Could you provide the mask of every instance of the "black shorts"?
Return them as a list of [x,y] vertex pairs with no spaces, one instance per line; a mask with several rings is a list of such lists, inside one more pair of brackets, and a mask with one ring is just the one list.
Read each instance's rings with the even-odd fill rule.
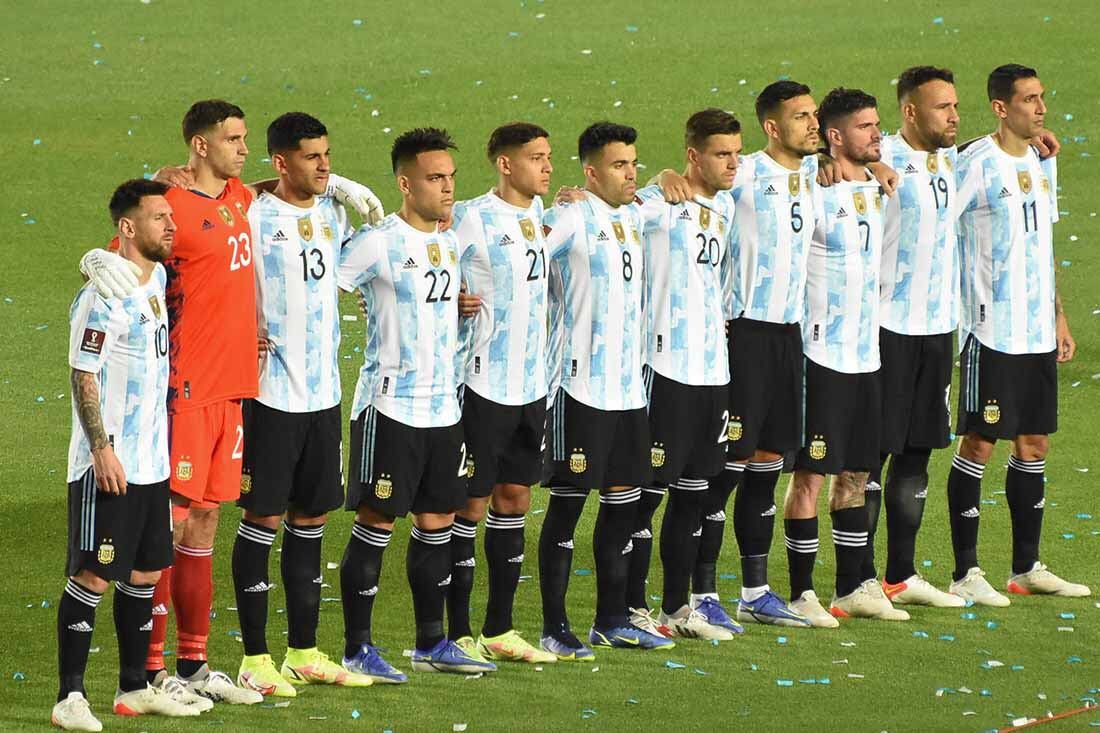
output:
[[950,442],[950,411],[949,402],[953,363],[953,333],[930,335],[902,335],[883,328],[880,332],[882,403],[882,430],[880,446],[881,453],[900,454],[908,447],[927,449],[945,448]]
[[86,569],[104,580],[129,582],[131,571],[158,571],[171,566],[174,560],[169,480],[145,485],[129,484],[124,495],[114,495],[100,491],[95,482],[93,470],[89,468],[81,478],[68,483],[69,511],[69,538],[66,574],[71,577]]
[[727,441],[728,402],[728,385],[716,386],[691,386],[669,379],[647,367],[643,369],[649,400],[648,416],[651,442],[650,459],[656,484],[663,486],[672,484],[681,478],[709,478],[720,473],[724,467]]
[[802,421],[803,357],[800,324],[778,324],[739,318],[730,323],[728,341],[730,373],[728,442],[727,447],[730,460],[738,461],[750,458],[757,449],[780,454],[797,449],[802,443]]
[[881,386],[879,371],[860,373],[845,373],[832,370],[807,359],[805,366],[806,431],[803,446],[794,461],[795,468],[822,474],[836,475],[842,471],[871,471],[879,465]]
[[525,405],[505,405],[486,399],[468,387],[464,389],[463,406],[463,424],[469,461],[469,478],[467,490],[470,497],[488,497],[496,484],[533,485],[541,478],[546,420],[546,399],[542,398]]
[[1057,431],[1057,364],[1055,351],[1039,354],[1008,354],[987,348],[972,335],[968,338],[962,353],[959,398],[959,413],[956,432],[960,435],[975,433],[991,439],[1013,439],[1020,435],[1050,435]]
[[547,479],[543,484],[550,487],[572,487],[580,489],[603,489],[621,486],[642,486],[652,482],[649,428],[645,407],[632,410],[606,411],[591,407],[574,399],[563,389],[559,388],[548,416],[547,439]]
[[275,409],[255,400],[245,400],[243,406],[243,462],[239,506],[254,514],[265,516],[279,516],[289,509],[306,517],[320,516],[343,505],[342,449],[342,430],[340,405],[314,412],[292,413]]
[[351,453],[348,477],[346,508],[353,511],[365,504],[381,514],[393,517],[426,513],[448,514],[464,506],[469,466],[461,422],[445,427],[417,428],[393,420],[371,406],[351,421]]

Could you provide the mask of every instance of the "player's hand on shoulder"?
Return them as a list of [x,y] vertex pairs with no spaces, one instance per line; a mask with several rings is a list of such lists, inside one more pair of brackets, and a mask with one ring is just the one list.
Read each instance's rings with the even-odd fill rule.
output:
[[1049,130],[1044,130],[1038,135],[1032,139],[1031,144],[1037,151],[1041,159],[1045,159],[1057,156],[1061,149],[1061,145],[1056,135]]
[[114,253],[98,248],[87,252],[80,260],[79,269],[93,284],[101,296],[106,299],[127,297],[138,287],[141,271],[136,264]]
[[817,157],[818,161],[818,170],[816,181],[818,184],[826,188],[840,183],[846,180],[841,168],[840,163],[830,156],[823,153],[818,153]]
[[112,446],[108,444],[102,448],[92,451],[93,471],[97,486],[101,492],[120,496],[126,494],[127,484],[124,470],[115,453]]
[[175,187],[190,189],[195,185],[194,170],[188,166],[165,166],[158,169],[153,175],[153,180]]
[[586,199],[586,194],[584,188],[573,186],[561,186],[554,197],[554,205],[574,203],[578,203]]
[[893,196],[896,191],[898,183],[898,177],[897,173],[892,167],[880,162],[868,164],[868,168],[878,182],[886,196]]
[[687,179],[672,169],[664,169],[658,175],[655,180],[667,202],[671,204],[680,204],[692,199],[693,194]]

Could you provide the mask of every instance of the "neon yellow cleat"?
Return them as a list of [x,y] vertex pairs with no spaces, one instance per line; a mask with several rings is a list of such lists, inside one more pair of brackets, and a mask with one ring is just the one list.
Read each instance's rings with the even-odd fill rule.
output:
[[279,674],[293,685],[318,684],[328,684],[351,687],[369,687],[373,682],[370,676],[349,671],[339,664],[334,662],[315,647],[310,649],[288,649]]
[[488,659],[483,655],[478,643],[472,636],[464,636],[454,641],[455,646],[459,647],[465,654],[479,663],[488,664]]
[[557,655],[537,648],[528,642],[516,631],[513,629],[493,637],[480,636],[477,643],[478,650],[488,659],[499,661],[508,661],[523,662],[535,664],[552,663],[557,662]]
[[243,657],[236,683],[241,687],[257,691],[266,696],[287,697],[292,698],[296,696],[296,691],[292,685],[288,683],[275,667],[271,656],[266,654]]

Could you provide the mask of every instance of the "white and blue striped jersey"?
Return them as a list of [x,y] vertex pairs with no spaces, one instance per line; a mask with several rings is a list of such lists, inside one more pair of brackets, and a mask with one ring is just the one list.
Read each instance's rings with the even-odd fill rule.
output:
[[645,408],[646,398],[642,378],[642,356],[645,344],[643,303],[645,284],[641,239],[642,221],[637,205],[631,204],[613,208],[590,192],[585,201],[557,205],[546,211],[543,218],[547,255],[550,261],[549,303],[551,327],[550,356],[552,388],[562,387],[573,399],[600,410],[623,410]]
[[1020,158],[1004,152],[989,135],[966,146],[958,156],[958,195],[962,282],[961,286],[960,349],[971,333],[986,347],[1008,354],[1045,353],[1055,349],[1055,279],[1052,238],[1054,222],[1058,220],[1056,158],[1041,161],[1033,148]]
[[638,191],[636,197],[643,219],[646,296],[646,338],[645,363],[662,376],[683,384],[720,386],[729,383],[728,349],[725,334],[726,299],[732,288],[732,262],[729,245],[735,209],[731,197],[711,200],[706,207],[694,201],[673,205],[666,202],[659,187],[649,186]]
[[879,285],[880,259],[884,226],[884,203],[877,180],[872,179],[865,182],[844,182],[828,187],[816,186],[814,231],[807,264],[808,274],[802,332],[804,354],[815,363],[835,371],[850,373],[872,372],[880,368],[879,335]]
[[799,171],[793,171],[780,165],[763,150],[742,157],[732,190],[728,193],[720,193],[718,199],[731,195],[736,205],[731,249],[735,265],[732,309],[728,316],[777,323],[797,323],[802,316],[806,276],[806,259],[814,226],[813,193],[818,166],[817,156],[804,157]]
[[[103,427],[124,470],[127,483],[141,485],[157,483],[168,479],[170,470],[167,434],[167,394],[169,370],[167,308],[165,302],[166,270],[157,263],[147,283],[138,287],[126,298],[103,299],[91,284],[86,284],[78,293],[70,309],[69,364],[71,368],[97,375]],[[68,459],[68,481],[77,481],[92,465],[90,447],[79,418],[74,394],[72,406],[72,426]]]
[[493,192],[454,206],[452,228],[458,241],[460,266],[468,292],[481,298],[482,306],[476,317],[461,319],[460,341],[464,346],[464,377],[466,388],[497,404],[518,405],[530,403],[547,396],[546,354],[547,332],[547,264],[542,226],[543,202],[536,196],[526,210],[507,203]]
[[364,298],[367,315],[364,363],[357,382],[352,415],[357,416],[371,404],[387,417],[414,428],[443,427],[456,424],[461,416],[458,394],[458,297],[460,272],[457,255],[457,241],[451,231],[424,233],[413,228],[396,214],[390,214],[376,228],[361,227],[342,250],[337,276],[339,287],[348,292],[358,289]]
[[885,231],[883,243],[880,288],[880,320],[883,327],[895,333],[911,335],[929,335],[950,333],[958,324],[959,272],[955,200],[957,150],[953,147],[930,152],[914,150],[899,133],[882,138],[882,161],[898,173],[898,186],[895,194],[886,203]]
[[254,259],[257,323],[260,334],[266,334],[267,348],[260,371],[258,401],[274,409],[295,413],[325,410],[340,403],[341,393],[338,357],[340,326],[336,272],[342,243],[350,236],[344,208],[329,198],[316,198],[313,206],[307,209],[292,205],[269,193],[262,193],[250,207],[248,215],[254,240],[260,243],[259,256]]

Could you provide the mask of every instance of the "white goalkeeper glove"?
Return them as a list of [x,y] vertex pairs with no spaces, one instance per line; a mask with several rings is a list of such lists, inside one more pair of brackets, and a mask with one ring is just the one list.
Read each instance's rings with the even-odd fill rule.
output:
[[381,202],[377,197],[368,187],[350,179],[330,173],[326,195],[330,196],[343,205],[352,207],[358,214],[364,223],[375,226],[386,216]]
[[88,251],[81,259],[79,269],[88,278],[105,299],[128,297],[138,286],[141,270],[136,264],[112,252],[99,248]]

